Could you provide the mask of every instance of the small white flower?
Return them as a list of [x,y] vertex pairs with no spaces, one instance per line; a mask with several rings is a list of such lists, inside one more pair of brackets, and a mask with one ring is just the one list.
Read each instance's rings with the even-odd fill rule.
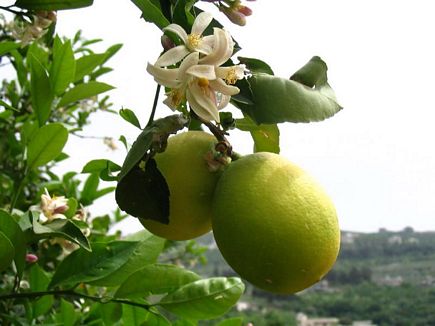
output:
[[62,213],[65,213],[69,208],[67,204],[68,200],[63,196],[56,197],[56,196],[51,197],[46,188],[45,193],[41,195],[41,201],[40,208],[42,213],[40,216],[40,221],[44,223],[49,222],[55,219],[64,219],[67,217]]
[[179,24],[171,24],[164,28],[163,31],[169,31],[175,33],[185,44],[174,47],[166,52],[156,61],[155,65],[162,67],[172,65],[180,61],[184,58],[191,52],[199,52],[205,54],[211,53],[213,41],[213,36],[209,36],[203,37],[202,34],[213,19],[212,15],[206,12],[201,12],[196,18],[192,27],[191,33],[189,35]]

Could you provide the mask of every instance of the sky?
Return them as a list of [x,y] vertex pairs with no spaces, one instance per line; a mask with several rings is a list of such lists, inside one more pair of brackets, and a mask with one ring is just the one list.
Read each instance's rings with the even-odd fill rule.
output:
[[[342,230],[373,232],[381,228],[400,230],[409,225],[420,231],[435,230],[435,147],[433,77],[435,73],[435,49],[433,41],[435,3],[431,0],[407,1],[393,0],[335,0],[275,1],[258,0],[246,3],[254,10],[245,27],[234,26],[211,5],[202,3],[201,7],[213,13],[242,47],[240,55],[265,60],[273,69],[276,76],[289,77],[313,56],[318,54],[328,65],[329,82],[344,109],[333,117],[322,122],[304,124],[280,123],[281,141],[281,154],[306,170],[320,182],[335,202]],[[57,28],[59,34],[72,37],[77,29],[82,29],[86,39],[102,38],[101,50],[114,43],[124,43],[123,49],[108,64],[115,70],[103,80],[117,87],[110,94],[116,110],[123,108],[132,108],[144,125],[148,119],[154,95],[155,85],[152,77],[145,72],[146,62],[154,62],[160,52],[160,30],[140,19],[140,12],[130,1],[96,0],[91,8],[59,12]],[[74,139],[68,143],[66,150],[75,158],[67,168],[80,170],[88,160],[107,157],[121,165],[126,154],[120,143],[119,150],[111,151],[101,145],[101,141]],[[117,117],[106,113],[98,113],[91,126],[82,131],[86,135],[110,136],[116,139],[123,134],[132,143],[140,131]],[[234,130],[228,137],[236,151],[246,154],[252,151],[252,142],[248,134]],[[115,207],[114,196],[107,196],[96,204],[94,214],[105,213]],[[158,108],[159,117],[172,113],[161,103]],[[129,227],[136,228],[135,220],[130,220]]]

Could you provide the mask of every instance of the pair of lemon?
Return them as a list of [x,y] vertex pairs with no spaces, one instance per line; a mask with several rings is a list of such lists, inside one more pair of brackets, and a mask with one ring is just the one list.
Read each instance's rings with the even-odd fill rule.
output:
[[197,237],[212,230],[219,249],[226,261],[240,276],[258,287],[271,292],[287,294],[297,292],[310,286],[320,280],[329,270],[335,262],[339,250],[340,234],[336,213],[333,203],[319,185],[305,172],[279,155],[270,153],[256,153],[245,156],[229,164],[223,172],[210,172],[204,158],[216,140],[212,135],[198,131],[190,131],[181,133],[169,138],[167,150],[155,157],[158,167],[166,179],[170,190],[170,221],[168,225],[150,220],[141,219],[142,224],[154,234],[172,240],[184,240]]

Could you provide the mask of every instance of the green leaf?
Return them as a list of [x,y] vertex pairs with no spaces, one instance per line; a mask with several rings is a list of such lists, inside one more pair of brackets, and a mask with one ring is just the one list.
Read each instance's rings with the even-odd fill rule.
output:
[[91,248],[88,239],[83,234],[79,227],[76,226],[71,220],[67,219],[56,219],[48,223],[41,225],[35,218],[33,221],[33,230],[36,235],[40,238],[55,237],[60,237],[68,240],[73,242],[77,244],[86,250],[91,252]]
[[170,24],[169,20],[165,17],[160,8],[155,5],[152,0],[131,0],[142,12],[142,18],[143,18],[148,22],[153,23],[158,27],[161,29],[165,27]]
[[76,82],[80,80],[84,77],[92,73],[96,68],[104,63],[108,55],[107,53],[95,54],[93,53],[88,55],[83,56],[76,60],[76,69],[74,79],[73,81]]
[[232,277],[233,278],[218,277],[216,278],[204,279],[185,285],[162,298],[158,304],[167,310],[183,318],[190,320],[212,319],[222,315],[228,311],[238,300],[243,293],[245,287],[242,281],[238,278]]
[[[43,270],[38,264],[33,264],[30,269],[29,278],[30,291],[34,292],[38,292],[47,290],[47,288],[49,281],[48,277]],[[35,319],[40,316],[45,314],[52,308],[54,301],[53,296],[44,296],[32,302],[32,308],[33,318]]]
[[279,141],[279,137],[280,135],[278,126],[275,124],[262,124],[258,125],[253,122],[247,115],[244,119],[236,119],[236,127],[241,130],[250,132],[252,137],[254,141],[254,152],[267,152],[278,153],[280,152]]
[[20,43],[9,41],[4,41],[0,43],[0,57],[12,51],[12,50],[17,49],[20,47]]
[[163,294],[173,291],[186,284],[191,283],[200,279],[198,275],[193,272],[177,266],[176,265],[162,264],[153,264],[144,267],[128,277],[116,292],[115,297],[126,298],[145,297],[148,293],[159,294]]
[[80,249],[75,251],[65,258],[58,267],[54,275],[50,284],[50,288],[60,285],[67,284],[87,283],[101,279],[117,270],[128,261],[129,257],[134,251],[139,243],[124,241],[115,241],[107,243],[93,243],[92,252]]
[[33,54],[29,53],[28,59],[30,63],[30,94],[32,102],[33,109],[37,115],[38,121],[40,126],[43,126],[50,116],[52,103],[54,99],[53,91],[52,91],[49,78],[45,69],[40,62]]
[[133,111],[129,109],[121,109],[119,112],[120,116],[126,121],[130,123],[140,129],[141,129],[140,123],[138,119]]
[[0,100],[0,106],[3,106],[4,108],[18,112],[19,112],[19,110],[13,107],[7,103],[2,100]]
[[112,57],[122,48],[123,44],[114,44],[107,49],[104,54],[105,54],[105,58],[103,62],[103,63],[106,62]]
[[11,242],[14,248],[14,260],[17,271],[17,275],[21,278],[25,266],[26,246],[26,240],[25,235],[19,225],[13,217],[6,212],[0,209],[0,230]]
[[58,10],[73,9],[85,7],[93,5],[93,0],[17,0],[14,5],[21,8],[31,10]]
[[99,184],[99,177],[97,173],[92,173],[86,180],[83,189],[81,193],[80,201],[83,205],[87,206],[91,204],[93,204],[92,203],[96,197],[97,191]]
[[121,319],[122,315],[122,306],[120,303],[110,302],[108,303],[102,304],[100,307],[100,314],[102,318],[104,325],[114,325]]
[[122,307],[122,320],[124,325],[145,325],[144,323],[146,320],[148,315],[148,311],[140,307],[131,306],[131,305],[124,304]]
[[[316,86],[305,85],[295,80],[289,80],[263,73],[254,74],[249,78],[241,81],[237,83],[241,91],[239,95],[233,98],[233,103],[252,118],[258,124],[274,124],[284,122],[309,122],[320,121],[329,118],[343,108],[336,101],[334,93],[326,81],[326,63],[323,67],[323,70],[319,69],[319,64],[312,65],[317,69],[308,69],[308,73],[302,69],[302,73],[297,74],[299,80],[310,81],[317,80]],[[317,74],[310,75],[313,71],[317,71]],[[312,63],[307,63],[310,68]],[[312,78],[314,75],[318,78]]]
[[50,80],[52,88],[55,94],[58,95],[62,94],[65,91],[69,84],[73,82],[75,74],[76,67],[76,63],[74,57],[73,49],[69,40],[63,44],[59,37],[58,36],[54,39],[53,54],[53,62],[50,69]]
[[56,158],[61,152],[68,139],[68,131],[61,123],[52,123],[39,128],[30,141],[27,148],[27,163],[29,168],[33,169],[46,164]]
[[240,64],[244,64],[248,70],[252,73],[265,73],[270,75],[274,75],[273,71],[269,65],[263,61],[255,58],[242,57],[238,57]]
[[70,90],[63,96],[58,104],[58,107],[62,107],[75,102],[81,100],[87,99],[97,95],[108,91],[114,89],[114,87],[105,83],[93,81],[87,82],[89,83],[80,84],[76,86]]
[[1,231],[0,232],[0,249],[1,247],[0,254],[0,272],[1,272],[8,268],[11,264],[14,258],[15,254],[15,250],[13,245],[10,239]]
[[110,168],[111,171],[118,171],[122,168],[119,165],[109,160],[105,159],[98,159],[90,161],[83,167],[81,174],[82,173],[89,173],[100,172],[105,169]]
[[60,309],[57,315],[56,316],[56,321],[59,325],[66,326],[74,326],[76,323],[79,317],[78,313],[76,313],[75,308],[73,304],[63,299],[60,299]]
[[165,240],[151,234],[147,234],[137,245],[132,254],[130,254],[126,263],[112,273],[107,276],[92,283],[92,284],[102,286],[118,286],[124,282],[129,276],[145,266],[145,265],[155,263],[159,255],[164,248]]
[[158,169],[154,159],[149,159],[146,164],[144,169],[139,167],[135,167],[124,177],[118,183],[115,194],[116,201],[120,209],[135,217],[154,220],[165,224],[169,224],[169,188],[163,175]]
[[241,317],[234,317],[232,318],[226,319],[218,323],[216,326],[242,326],[243,324],[243,318]]

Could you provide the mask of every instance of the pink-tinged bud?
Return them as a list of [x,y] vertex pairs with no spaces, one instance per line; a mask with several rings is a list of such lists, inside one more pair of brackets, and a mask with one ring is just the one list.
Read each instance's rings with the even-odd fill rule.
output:
[[237,9],[238,12],[246,16],[248,16],[252,15],[252,11],[249,7],[245,6],[239,6]]
[[246,25],[246,21],[245,16],[244,14],[237,11],[234,11],[234,9],[225,7],[220,7],[220,9],[228,18],[231,22],[235,24],[240,26],[244,26]]
[[161,44],[165,51],[167,51],[175,46],[174,42],[171,39],[171,38],[166,35],[162,35],[161,40]]
[[32,264],[38,261],[38,256],[37,256],[34,254],[27,253],[25,258],[26,262],[30,263],[31,264]]

